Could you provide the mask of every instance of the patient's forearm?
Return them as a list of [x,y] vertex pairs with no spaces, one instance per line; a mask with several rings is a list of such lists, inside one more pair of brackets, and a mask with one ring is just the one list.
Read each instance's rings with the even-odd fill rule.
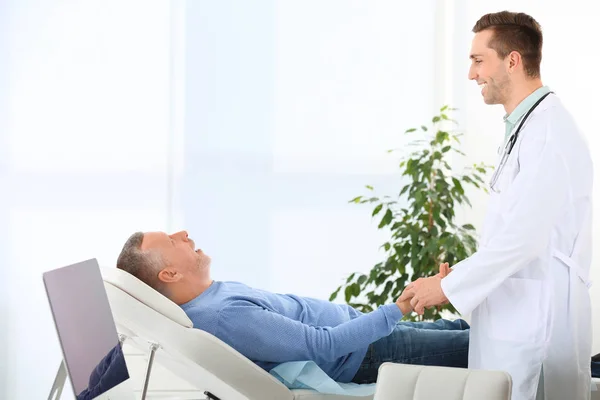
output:
[[[221,311],[219,317],[219,326],[215,334],[250,359],[271,362],[305,361],[310,360],[317,362],[329,362],[353,352],[367,347],[371,343],[389,334],[402,317],[402,313],[396,304],[388,304],[372,312],[363,315],[334,327],[317,327],[308,325],[256,306],[238,305],[240,309],[233,305]],[[239,315],[244,315],[244,319],[240,320]]]

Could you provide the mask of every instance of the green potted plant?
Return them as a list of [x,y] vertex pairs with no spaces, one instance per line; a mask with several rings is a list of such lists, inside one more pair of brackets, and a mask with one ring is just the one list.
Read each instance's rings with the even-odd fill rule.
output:
[[[403,158],[399,164],[404,179],[398,195],[394,197],[386,195],[381,197],[375,195],[373,186],[366,186],[369,195],[355,197],[349,202],[361,204],[368,203],[373,206],[372,217],[379,217],[378,229],[388,229],[391,237],[381,247],[385,250],[386,258],[374,266],[367,274],[353,273],[329,296],[332,302],[342,292],[346,302],[361,311],[368,312],[381,305],[395,301],[407,284],[421,277],[431,276],[437,273],[441,263],[448,262],[451,266],[474,253],[477,247],[476,233],[472,224],[457,224],[455,216],[455,206],[465,204],[472,206],[464,190],[468,184],[486,192],[485,176],[491,167],[481,163],[469,167],[459,174],[454,173],[448,161],[449,155],[453,153],[464,155],[458,147],[461,134],[443,129],[445,125],[456,122],[448,117],[448,112],[454,110],[445,106],[440,109],[440,113],[432,118],[432,129],[423,126],[406,130],[405,134],[416,136],[410,145],[418,148]],[[436,320],[442,317],[440,312],[447,310],[452,313],[457,312],[450,304],[426,310],[423,316],[411,315],[411,320]]]

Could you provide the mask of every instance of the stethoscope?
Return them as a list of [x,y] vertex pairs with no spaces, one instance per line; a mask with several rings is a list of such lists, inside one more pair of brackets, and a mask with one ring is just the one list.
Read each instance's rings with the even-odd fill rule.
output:
[[490,181],[490,186],[492,190],[496,193],[500,192],[496,186],[498,179],[501,174],[514,146],[515,145],[522,127],[525,121],[531,113],[541,102],[545,97],[554,92],[549,92],[540,98],[528,111],[522,119],[516,131],[510,136],[506,145],[498,167],[494,172]]

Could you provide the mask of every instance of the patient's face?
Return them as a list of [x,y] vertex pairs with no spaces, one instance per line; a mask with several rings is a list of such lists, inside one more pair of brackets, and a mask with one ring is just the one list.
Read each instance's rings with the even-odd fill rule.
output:
[[476,34],[473,39],[471,49],[471,66],[469,72],[469,79],[474,80],[481,86],[481,93],[486,104],[505,104],[509,97],[511,84],[510,77],[507,70],[508,61],[500,58],[495,50],[487,46],[493,37],[493,31],[489,30],[484,30]]
[[195,243],[188,235],[186,231],[182,231],[170,235],[163,232],[149,232],[144,234],[144,238],[141,246],[143,250],[150,249],[160,252],[168,267],[181,274],[182,278],[188,281],[192,282],[199,279],[203,279],[207,276],[210,263],[210,257],[203,253],[201,249],[196,249]]

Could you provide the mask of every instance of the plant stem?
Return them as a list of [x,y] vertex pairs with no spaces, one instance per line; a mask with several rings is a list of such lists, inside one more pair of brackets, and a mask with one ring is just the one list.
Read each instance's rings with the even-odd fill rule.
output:
[[[430,196],[429,203],[429,233],[431,234],[434,222],[433,219],[433,200]],[[434,186],[435,178],[436,174],[434,169],[431,174],[430,183],[430,193],[432,193],[434,188]],[[436,258],[437,258],[435,254],[434,254],[432,258],[433,258],[434,265],[438,265]]]
[[[430,196],[429,203],[429,220],[428,229],[430,233],[431,233],[433,226],[433,200]],[[433,183],[435,180],[435,170],[431,172],[430,183],[430,194],[433,190]]]

